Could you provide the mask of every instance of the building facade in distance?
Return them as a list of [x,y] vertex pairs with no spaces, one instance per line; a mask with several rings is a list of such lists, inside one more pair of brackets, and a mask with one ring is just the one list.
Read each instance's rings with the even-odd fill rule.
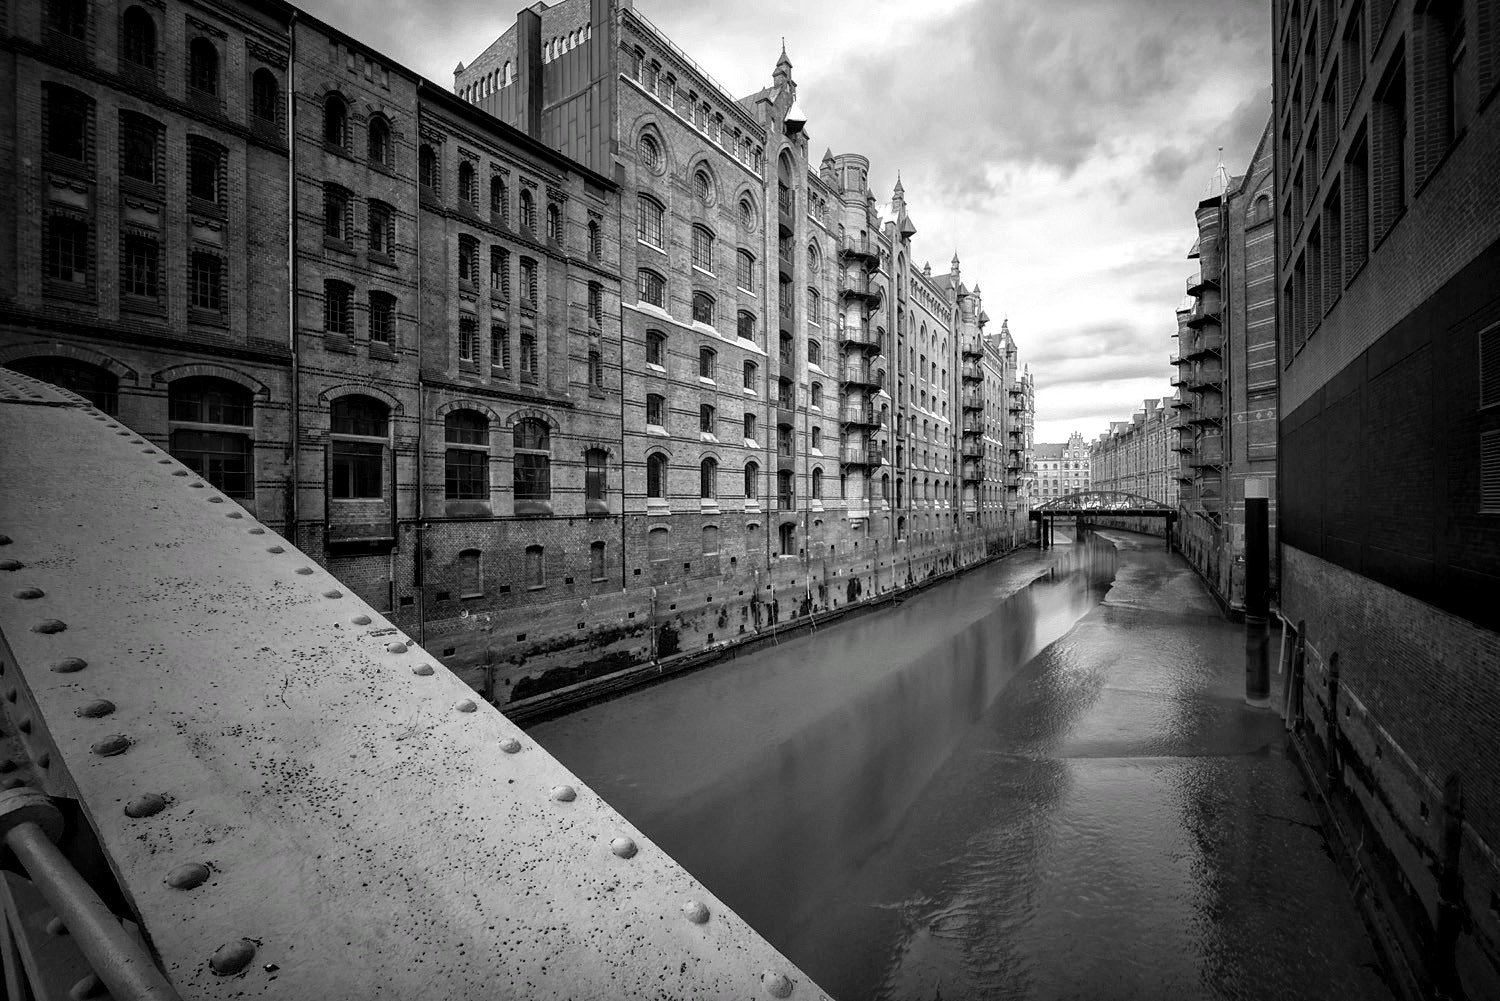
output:
[[1092,484],[1093,470],[1090,450],[1081,433],[1074,431],[1066,443],[1037,443],[1034,447],[1034,459],[1037,490],[1036,502],[1040,504],[1064,496],[1089,490]]
[[1500,737],[1494,717],[1500,698],[1500,344],[1500,191],[1493,178],[1500,147],[1500,5],[1486,0],[1301,3],[1278,0],[1274,8],[1279,414],[1280,610],[1306,649],[1301,685],[1307,730],[1329,759],[1335,783],[1363,818],[1362,836],[1402,874],[1391,891],[1418,919],[1419,963],[1447,996],[1500,996]]
[[1183,553],[1229,609],[1243,609],[1245,553],[1244,501],[1246,480],[1255,480],[1263,494],[1273,494],[1276,475],[1275,396],[1274,192],[1272,128],[1268,121],[1245,174],[1231,176],[1220,160],[1195,211],[1198,234],[1189,256],[1198,260],[1198,270],[1187,278],[1185,299],[1178,312],[1173,407],[1176,413],[1171,445],[1178,457],[1179,510],[1178,540]]
[[1112,422],[1109,430],[1090,445],[1092,487],[1097,490],[1133,493],[1175,510],[1178,502],[1178,462],[1172,447],[1176,442],[1175,423],[1176,417],[1171,398],[1145,400],[1142,410],[1136,412],[1130,422]]

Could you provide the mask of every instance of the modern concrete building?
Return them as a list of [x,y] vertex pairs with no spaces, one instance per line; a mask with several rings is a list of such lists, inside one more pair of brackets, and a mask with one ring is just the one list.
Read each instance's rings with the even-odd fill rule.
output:
[[1133,493],[1175,510],[1178,503],[1178,460],[1172,448],[1177,442],[1176,417],[1171,398],[1145,400],[1143,406],[1128,422],[1116,422],[1090,446],[1092,487],[1097,490]]
[[1336,792],[1359,816],[1359,838],[1400,875],[1374,888],[1388,897],[1387,913],[1416,915],[1413,961],[1445,996],[1500,997],[1500,735],[1494,721],[1500,698],[1500,318],[1500,191],[1493,169],[1500,156],[1500,5],[1488,0],[1277,3],[1274,7],[1278,345],[1280,607],[1306,648],[1301,686],[1307,727],[1328,760]]
[[729,93],[631,5],[585,0],[522,9],[513,27],[441,88],[314,17],[275,0],[127,5],[118,15],[83,0],[53,0],[0,13],[12,60],[5,64],[1,240],[17,265],[0,271],[0,363],[86,392],[156,446],[170,450],[281,531],[499,702],[588,673],[712,645],[954,569],[1012,546],[1027,521],[1007,444],[1029,425],[1030,380],[1017,375],[1014,341],[990,333],[979,286],[917,263],[916,227],[899,179],[888,203],[872,192],[867,158],[852,152],[813,158],[789,58],[768,59],[769,85],[746,97]]
[[1092,462],[1090,450],[1081,433],[1074,431],[1066,443],[1037,443],[1034,447],[1038,504],[1061,496],[1089,490],[1092,482]]
[[1275,396],[1274,191],[1272,128],[1268,121],[1245,174],[1231,176],[1220,159],[1196,209],[1198,236],[1188,257],[1198,259],[1198,270],[1186,279],[1186,297],[1178,315],[1174,410],[1176,414],[1172,447],[1179,457],[1176,472],[1180,493],[1179,545],[1224,605],[1232,609],[1244,608],[1244,489],[1248,478],[1272,494],[1276,475]]

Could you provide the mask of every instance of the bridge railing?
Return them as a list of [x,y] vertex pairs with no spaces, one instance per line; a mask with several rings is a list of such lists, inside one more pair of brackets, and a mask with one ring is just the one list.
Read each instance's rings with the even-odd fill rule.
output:
[[[491,997],[823,996],[817,987],[638,829],[368,604],[161,448],[69,395],[0,370],[0,639],[4,644],[0,727],[12,765],[1,777],[14,789],[4,838],[31,879],[6,873],[6,934],[27,948],[5,950],[8,982],[20,984],[26,962],[63,941],[85,945],[66,976],[96,977],[118,997],[198,998]],[[116,967],[141,973],[140,987],[108,980]]]

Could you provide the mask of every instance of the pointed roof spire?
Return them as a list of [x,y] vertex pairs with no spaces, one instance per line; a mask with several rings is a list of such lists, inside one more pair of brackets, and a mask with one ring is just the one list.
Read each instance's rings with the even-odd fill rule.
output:
[[457,65],[454,71],[455,75],[459,74],[463,72],[465,68],[464,62],[460,60]]
[[960,263],[958,254],[955,248],[955,251],[950,263],[950,273],[958,273],[960,270]]
[[1206,200],[1223,195],[1228,190],[1230,178],[1223,159],[1223,146],[1218,146],[1218,162],[1205,187],[1202,198]]
[[904,187],[902,183],[899,168],[898,170],[898,174],[894,188],[894,193],[898,196],[904,195]]
[[831,165],[834,161],[834,157],[831,151],[831,148],[825,148],[825,153],[822,159],[822,163]]
[[782,41],[782,48],[773,73],[773,79],[778,82],[783,82],[791,78],[792,64],[787,55],[784,35]]

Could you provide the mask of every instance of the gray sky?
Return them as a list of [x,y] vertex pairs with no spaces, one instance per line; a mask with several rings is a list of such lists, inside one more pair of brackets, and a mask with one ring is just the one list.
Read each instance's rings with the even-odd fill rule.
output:
[[[1222,147],[1230,174],[1243,173],[1270,112],[1270,26],[1267,0],[764,0],[754,3],[689,0],[637,0],[636,7],[738,97],[767,85],[784,35],[816,161],[825,147],[869,155],[872,187],[885,202],[900,169],[913,222],[915,257],[943,273],[957,249],[967,284],[979,283],[994,327],[1007,315],[1022,358],[1037,376],[1036,440],[1062,442],[1073,429],[1092,439],[1113,420],[1127,420],[1145,398],[1168,396],[1175,310],[1195,263],[1184,258],[1195,237],[1193,211]],[[302,0],[307,9],[441,84],[514,21],[515,0]]]

